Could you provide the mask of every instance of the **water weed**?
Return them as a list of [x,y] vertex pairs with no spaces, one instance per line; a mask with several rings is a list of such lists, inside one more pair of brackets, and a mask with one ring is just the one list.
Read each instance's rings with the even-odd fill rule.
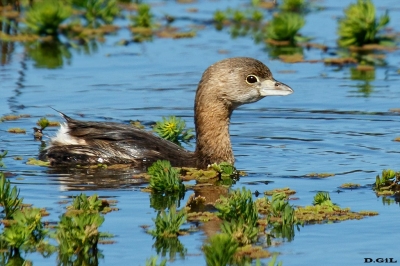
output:
[[267,40],[272,44],[276,41],[283,42],[287,42],[287,44],[294,44],[296,40],[296,36],[299,30],[304,26],[305,22],[304,18],[300,15],[295,13],[281,13],[274,16],[273,18],[266,27],[266,36]]
[[72,10],[71,6],[67,1],[51,0],[44,1],[34,1],[34,2],[31,8],[29,8],[26,14],[26,20],[25,22],[29,30],[34,33],[40,35],[57,35],[58,31],[59,25],[65,20],[72,14]]
[[131,26],[135,27],[150,28],[154,27],[154,24],[153,19],[154,15],[151,13],[151,9],[150,5],[142,3],[138,5],[137,14],[131,17],[131,18],[133,25]]
[[377,175],[376,177],[376,181],[374,184],[374,189],[378,196],[379,195],[384,195],[388,196],[393,195],[399,191],[400,189],[400,172],[397,172],[391,169],[385,169],[384,171],[383,169],[381,176]]
[[175,168],[172,167],[169,161],[163,161],[159,160],[152,164],[148,169],[148,173],[150,177],[149,187],[154,191],[161,192],[180,192],[184,191],[185,187],[180,179],[179,171]]
[[177,237],[180,231],[181,225],[186,222],[187,218],[186,211],[183,209],[178,212],[175,206],[171,206],[168,212],[164,210],[159,211],[156,218],[154,219],[155,225],[155,229],[148,232],[155,237]]
[[186,143],[195,136],[191,134],[192,130],[186,130],[186,125],[185,121],[180,118],[173,116],[168,117],[163,117],[161,121],[157,121],[153,129],[159,136],[165,139],[180,145],[182,141]]
[[241,190],[239,189],[233,191],[226,197],[221,197],[215,206],[218,210],[217,216],[224,220],[229,222],[234,221],[242,220],[249,226],[256,226],[258,218],[258,211],[256,206],[253,201],[251,191],[243,187]]

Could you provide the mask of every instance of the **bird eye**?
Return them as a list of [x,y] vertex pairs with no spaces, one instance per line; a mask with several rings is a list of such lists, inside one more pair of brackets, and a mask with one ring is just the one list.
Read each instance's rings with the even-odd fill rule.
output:
[[246,81],[251,84],[251,83],[255,83],[258,82],[258,78],[257,77],[253,75],[249,75],[248,77],[247,75]]

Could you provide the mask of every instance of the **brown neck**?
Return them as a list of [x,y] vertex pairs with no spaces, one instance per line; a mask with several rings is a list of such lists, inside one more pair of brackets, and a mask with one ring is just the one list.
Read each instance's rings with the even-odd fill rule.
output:
[[210,97],[202,97],[202,95],[197,95],[195,106],[195,122],[197,139],[195,155],[196,155],[198,168],[206,168],[208,164],[225,162],[234,163],[234,156],[233,154],[230,140],[229,129],[230,116],[232,112],[228,106],[223,102],[216,98]]

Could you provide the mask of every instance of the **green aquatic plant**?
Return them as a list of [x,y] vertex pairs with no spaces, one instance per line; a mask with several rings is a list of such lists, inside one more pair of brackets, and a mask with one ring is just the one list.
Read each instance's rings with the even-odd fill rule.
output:
[[11,184],[9,180],[6,180],[4,174],[0,172],[0,204],[3,208],[4,218],[7,219],[11,219],[16,211],[20,209],[22,204],[23,199],[18,197],[20,192],[15,185],[11,189]]
[[49,120],[45,117],[40,118],[37,122],[37,125],[40,126],[40,129],[43,130],[50,125],[50,124]]
[[385,169],[384,171],[383,169],[381,176],[377,175],[376,177],[376,181],[374,185],[374,189],[378,195],[385,195],[387,196],[392,195],[396,192],[400,190],[400,171],[397,172],[391,169]]
[[230,236],[231,238],[236,240],[239,245],[239,246],[243,246],[251,244],[255,242],[256,242],[259,231],[257,224],[248,224],[243,220],[245,219],[237,219],[239,220],[234,220],[230,222],[224,221],[221,225],[221,232],[226,234]]
[[177,144],[180,145],[181,142],[185,142],[185,143],[192,139],[195,135],[191,134],[192,130],[191,129],[187,130],[185,129],[186,125],[185,121],[183,119],[175,117],[176,116],[170,116],[168,117],[164,117],[163,116],[162,121],[157,121],[155,126],[154,127],[154,131],[161,137]]
[[272,238],[281,238],[290,241],[294,238],[295,233],[295,229],[300,230],[299,226],[302,222],[297,219],[295,209],[289,204],[287,196],[285,192],[278,192],[273,194],[271,201],[268,197],[264,197],[257,200],[256,203],[261,214],[265,214],[266,219],[259,222],[264,225],[267,232],[267,244],[271,246]]
[[268,218],[272,217],[270,216],[277,217],[281,217],[279,224],[285,226],[287,225],[292,226],[298,223],[295,216],[295,212],[294,208],[290,205],[288,201],[285,193],[281,192],[280,193],[276,193],[272,195],[271,206],[271,212]]
[[151,13],[151,9],[150,5],[143,3],[142,3],[138,5],[137,14],[133,16],[132,17],[131,19],[133,23],[133,27],[137,27],[150,28],[154,27],[153,16],[155,16]]
[[361,46],[367,44],[375,44],[380,42],[382,38],[378,36],[379,31],[383,29],[389,22],[390,18],[387,12],[377,20],[375,6],[371,0],[357,0],[357,3],[349,5],[344,12],[346,16],[339,21],[338,33],[339,37],[338,42],[340,46]]
[[155,230],[150,230],[149,233],[155,237],[177,237],[179,233],[181,225],[187,221],[187,215],[185,209],[181,209],[178,213],[174,205],[170,207],[168,213],[164,210],[159,211],[156,218],[154,219],[155,225]]
[[72,0],[72,5],[82,12],[84,18],[87,22],[87,26],[94,28],[96,28],[102,24],[102,23],[107,24],[111,24],[118,15],[119,15],[120,11],[117,4],[117,0]]
[[302,11],[306,8],[307,4],[305,0],[283,0],[282,4],[281,4],[280,8],[285,11],[296,12]]
[[59,25],[72,14],[72,10],[70,5],[68,1],[50,0],[44,1],[35,1],[32,7],[27,11],[26,16],[26,20],[25,22],[29,30],[37,34],[42,35],[57,35]]
[[218,201],[215,206],[218,211],[217,216],[224,220],[229,222],[243,220],[248,226],[256,226],[258,218],[258,211],[256,206],[253,201],[251,191],[243,187],[240,191],[240,188],[229,193],[227,197],[221,197]]
[[236,240],[227,234],[221,233],[219,234],[213,235],[203,247],[204,254],[206,259],[206,263],[208,266],[212,266],[231,265],[234,261],[234,256],[237,250],[239,245]]
[[326,206],[333,209],[337,207],[337,205],[332,202],[330,198],[330,196],[328,192],[319,192],[314,196],[313,203],[314,207],[315,205]]
[[164,192],[181,192],[185,190],[185,187],[179,177],[179,171],[175,168],[172,167],[169,161],[162,160],[158,160],[158,161],[152,164],[148,169],[148,173],[150,176],[149,186],[153,191]]
[[[97,252],[97,247],[100,236],[98,229],[104,221],[104,217],[95,212],[82,212],[77,214],[69,215],[63,214],[57,226],[55,237],[58,243],[59,254],[60,258],[70,257],[74,255],[79,255],[85,257],[89,257]],[[59,259],[63,261],[65,259]]]
[[20,249],[27,250],[38,250],[42,253],[50,254],[55,251],[54,246],[50,245],[45,239],[48,235],[48,230],[45,230],[43,224],[41,220],[42,216],[41,210],[37,208],[23,208],[25,209],[16,211],[14,215],[13,220],[9,226],[5,228],[1,237],[7,244],[10,247],[15,251]]
[[74,210],[90,211],[101,212],[104,208],[102,201],[99,199],[97,194],[88,197],[86,194],[81,193],[79,196],[75,197],[71,205],[72,206],[67,207],[67,209]]
[[304,18],[300,15],[295,13],[285,13],[276,14],[266,27],[266,34],[267,40],[276,41],[282,42],[283,41],[289,42],[291,44],[295,43],[297,34],[300,29],[304,26],[305,22]]
[[222,162],[218,164],[216,163],[211,164],[209,167],[210,168],[219,173],[219,175],[220,179],[225,179],[238,178],[239,174],[235,167],[231,164],[227,162]]

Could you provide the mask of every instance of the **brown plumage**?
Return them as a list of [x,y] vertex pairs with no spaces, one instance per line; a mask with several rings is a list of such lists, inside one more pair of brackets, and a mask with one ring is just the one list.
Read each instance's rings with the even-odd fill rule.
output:
[[212,163],[229,162],[233,164],[234,160],[229,133],[229,125],[230,117],[234,109],[243,104],[255,102],[266,96],[279,95],[287,95],[293,92],[290,87],[273,79],[271,72],[262,62],[251,58],[240,57],[222,60],[210,66],[204,73],[199,83],[195,100],[196,149],[194,153],[186,150],[175,144],[160,138],[148,132],[133,127],[129,125],[105,122],[88,122],[75,120],[63,114],[67,124],[61,128],[57,136],[51,140],[50,146],[40,154],[40,158],[49,160],[54,165],[92,164],[103,163],[107,164],[126,163],[138,168],[144,168],[150,165],[155,161],[160,159],[169,160],[173,166],[192,166],[203,168]]

